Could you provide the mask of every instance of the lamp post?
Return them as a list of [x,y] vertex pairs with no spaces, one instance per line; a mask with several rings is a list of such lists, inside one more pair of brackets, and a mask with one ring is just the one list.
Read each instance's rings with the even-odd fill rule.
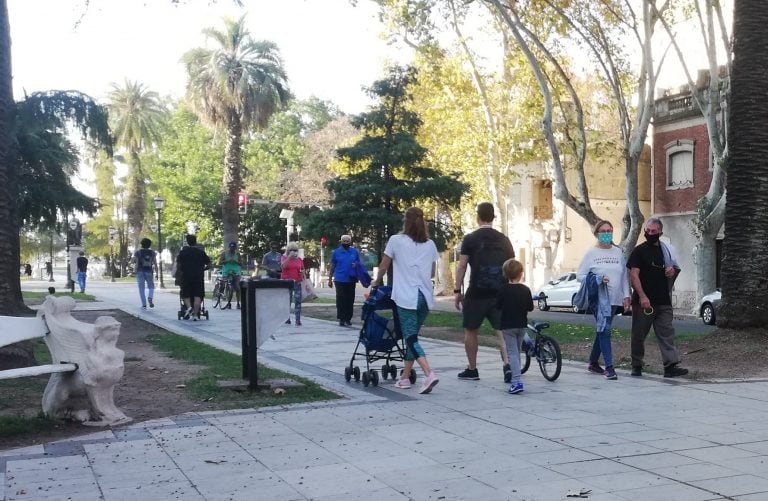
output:
[[161,221],[161,212],[164,207],[164,200],[161,196],[156,196],[153,200],[156,213],[157,228],[158,240],[158,253],[160,257],[158,261],[159,267],[159,288],[165,288],[163,278],[162,255],[163,246],[162,244]]
[[110,270],[111,282],[115,283],[114,268],[115,268],[114,263],[114,254],[113,249],[115,242],[115,236],[118,231],[115,227],[109,225],[108,229],[110,250],[110,262],[109,260]]
[[66,283],[71,293],[74,293],[74,280],[72,279],[70,249],[70,244],[75,245],[77,244],[76,239],[76,231],[79,225],[79,221],[76,217],[68,221],[68,226],[71,233],[68,232],[66,240],[66,253],[67,281]]

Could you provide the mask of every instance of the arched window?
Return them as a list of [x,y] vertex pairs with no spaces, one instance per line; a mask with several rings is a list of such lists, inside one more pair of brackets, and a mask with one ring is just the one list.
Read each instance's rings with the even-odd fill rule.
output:
[[667,167],[667,189],[679,189],[692,187],[694,183],[694,142],[691,140],[677,140],[665,146],[666,151]]

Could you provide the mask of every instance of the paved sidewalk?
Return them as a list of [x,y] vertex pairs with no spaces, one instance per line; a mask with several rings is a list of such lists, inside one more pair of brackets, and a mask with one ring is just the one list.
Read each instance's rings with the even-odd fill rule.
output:
[[[496,352],[480,348],[480,381],[458,381],[455,374],[464,367],[463,346],[446,342],[423,340],[429,360],[442,379],[430,395],[394,389],[390,380],[376,388],[345,382],[342,374],[356,344],[358,329],[339,328],[335,323],[306,318],[302,327],[283,326],[262,348],[258,355],[262,363],[315,380],[347,397],[330,403],[221,412],[195,413],[103,431],[74,440],[0,452],[0,476],[5,500],[28,499],[254,500],[355,499],[368,501],[409,499],[560,500],[570,491],[591,490],[589,500],[768,500],[768,382],[708,384],[649,377],[631,379],[625,371],[614,382],[587,373],[582,364],[566,364],[558,382],[548,383],[534,366],[524,378],[526,391],[520,395],[507,395]],[[119,308],[171,330],[236,353],[239,349],[239,312],[212,310],[210,321],[177,321],[178,297],[170,291],[158,294],[155,310],[141,311],[133,285],[93,283],[88,287],[102,302],[79,308]]]

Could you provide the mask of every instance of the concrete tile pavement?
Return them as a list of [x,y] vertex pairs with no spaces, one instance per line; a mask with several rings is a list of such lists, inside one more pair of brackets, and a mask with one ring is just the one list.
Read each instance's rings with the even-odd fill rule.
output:
[[[376,388],[344,382],[343,371],[356,345],[358,330],[338,327],[335,323],[306,318],[302,327],[284,326],[259,351],[260,362],[316,381],[346,397],[341,401],[259,409],[189,414],[104,431],[69,441],[0,452],[0,475],[4,500],[27,499],[236,499],[298,500],[309,499],[468,499],[563,500],[569,490],[589,489],[591,500],[653,500],[768,499],[768,382],[708,384],[648,377],[634,379],[622,372],[616,382],[586,373],[581,364],[566,364],[557,383],[546,382],[535,366],[524,376],[526,391],[521,395],[507,395],[496,352],[481,348],[479,381],[458,381],[454,375],[465,366],[462,345],[425,339],[425,351],[442,380],[431,395],[417,395],[418,385],[406,392],[394,389],[389,379]],[[102,302],[81,308],[119,308],[173,331],[233,352],[240,350],[238,311],[211,311],[211,321],[177,321],[178,297],[171,291],[158,292],[155,309],[141,311],[133,285],[93,283],[88,288]]]

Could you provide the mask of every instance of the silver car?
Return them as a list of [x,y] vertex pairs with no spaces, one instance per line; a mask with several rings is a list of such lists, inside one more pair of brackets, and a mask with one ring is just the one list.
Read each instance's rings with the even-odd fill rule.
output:
[[716,321],[715,314],[716,309],[721,300],[721,292],[719,289],[702,297],[699,308],[700,315],[704,323],[708,325],[715,325]]
[[576,279],[576,272],[570,272],[564,274],[559,277],[552,280],[545,286],[540,289],[535,300],[537,300],[539,310],[546,311],[551,307],[559,307],[568,308],[577,313],[581,311],[573,304],[573,300],[581,285]]

